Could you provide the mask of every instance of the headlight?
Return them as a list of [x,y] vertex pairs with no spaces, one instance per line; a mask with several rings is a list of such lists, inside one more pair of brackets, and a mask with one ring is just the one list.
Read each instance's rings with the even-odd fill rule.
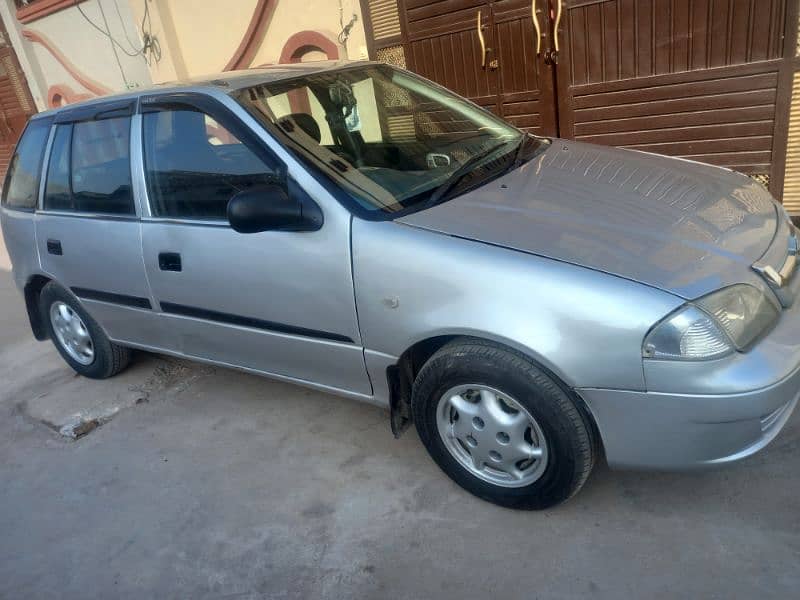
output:
[[682,360],[705,360],[722,357],[736,350],[744,351],[761,335],[775,323],[779,315],[779,310],[765,294],[753,286],[740,284],[720,290],[682,307],[655,326],[646,337],[643,346],[643,357],[648,358]]

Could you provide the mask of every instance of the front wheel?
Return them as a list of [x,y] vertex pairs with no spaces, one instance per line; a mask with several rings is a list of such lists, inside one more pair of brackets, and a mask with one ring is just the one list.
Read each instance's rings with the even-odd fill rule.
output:
[[414,419],[420,437],[434,460],[456,483],[477,496],[501,506],[524,509],[544,509],[565,501],[577,492],[586,481],[595,461],[596,452],[594,433],[586,415],[573,399],[547,374],[522,354],[482,340],[465,338],[453,341],[436,352],[420,370],[413,387],[412,407]]

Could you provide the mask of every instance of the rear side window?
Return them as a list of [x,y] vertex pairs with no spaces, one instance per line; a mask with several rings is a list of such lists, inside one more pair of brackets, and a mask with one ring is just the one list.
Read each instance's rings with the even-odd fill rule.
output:
[[131,181],[129,150],[130,117],[57,125],[48,168],[44,205],[46,209],[118,215],[135,215]]
[[235,135],[210,116],[194,110],[164,110],[143,114],[143,125],[145,165],[152,215],[160,217],[211,220],[224,220],[229,199],[238,192],[251,187],[275,182],[279,177],[279,166],[266,163]]
[[3,204],[10,208],[29,209],[34,209],[37,203],[41,165],[52,119],[37,119],[30,122],[26,128],[17,146],[9,167],[4,187],[3,198]]

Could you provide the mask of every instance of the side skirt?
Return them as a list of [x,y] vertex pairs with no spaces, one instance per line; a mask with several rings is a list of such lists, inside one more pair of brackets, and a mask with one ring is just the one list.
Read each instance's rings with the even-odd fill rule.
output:
[[357,400],[383,408],[389,408],[387,403],[382,401],[374,396],[316,383],[311,381],[254,369],[174,351],[156,347],[132,343],[121,340],[110,340],[119,345],[141,350],[185,359],[200,363],[223,367],[280,381],[291,383],[319,391]]

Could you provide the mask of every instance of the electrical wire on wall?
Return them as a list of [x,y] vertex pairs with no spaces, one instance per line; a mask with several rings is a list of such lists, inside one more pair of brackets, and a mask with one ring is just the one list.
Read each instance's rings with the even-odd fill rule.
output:
[[130,58],[141,56],[148,65],[159,62],[161,58],[161,50],[159,41],[152,33],[152,22],[150,16],[148,2],[153,0],[144,0],[144,12],[141,25],[142,45],[138,48],[128,35],[124,20],[118,4],[118,0],[113,0],[114,6],[129,48],[127,48],[112,35],[101,0],[97,0],[97,5],[103,21],[104,26],[99,25],[89,18],[80,5],[78,0],[74,0],[74,5],[85,21],[109,40],[113,53],[124,83],[127,88],[136,87],[129,82],[119,56],[119,51]]
[[159,39],[152,33],[152,23],[148,3],[154,0],[144,0],[144,12],[141,25],[143,44],[142,53],[146,58],[148,65],[156,64],[160,62],[162,55]]
[[345,53],[347,52],[346,43],[350,36],[350,32],[358,19],[356,12],[353,10],[350,18],[347,24],[344,23],[344,11],[343,0],[339,0],[340,24],[341,30],[337,37],[339,43],[343,46]]
[[134,55],[141,54],[145,59],[148,65],[160,62],[161,58],[161,49],[159,41],[152,33],[152,23],[150,15],[148,2],[153,0],[144,0],[144,12],[141,24],[142,45],[141,49],[136,50],[137,44],[129,38],[127,29],[119,7],[118,0],[114,0],[114,6],[124,34],[129,45],[133,49]]

